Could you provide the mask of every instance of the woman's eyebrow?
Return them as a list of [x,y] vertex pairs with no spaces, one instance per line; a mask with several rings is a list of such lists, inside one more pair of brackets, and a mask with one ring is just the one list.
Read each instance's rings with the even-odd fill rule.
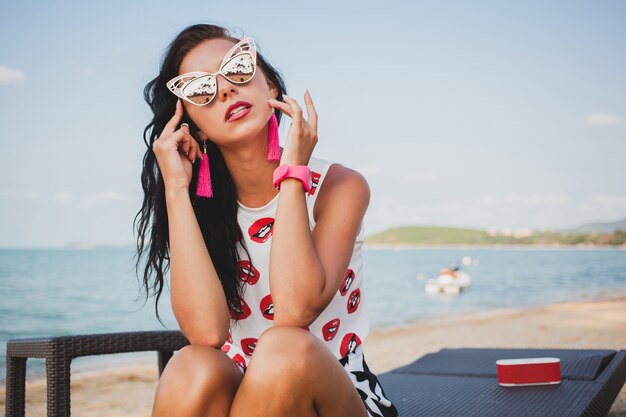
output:
[[209,74],[208,72],[204,71],[191,71],[184,73],[179,76],[181,77],[185,77],[185,78],[194,76],[192,77],[200,76],[200,74],[193,75],[191,74],[198,73]]
[[[180,75],[180,77],[196,77],[204,75],[211,74],[215,75],[218,73],[216,72],[212,72],[196,70],[192,70],[192,71],[187,72]],[[190,75],[193,73],[200,73],[202,74]]]

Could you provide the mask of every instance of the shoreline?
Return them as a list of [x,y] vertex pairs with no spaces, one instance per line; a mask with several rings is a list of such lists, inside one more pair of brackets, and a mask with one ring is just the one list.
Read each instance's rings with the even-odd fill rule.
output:
[[[372,372],[379,374],[412,362],[427,353],[435,352],[442,348],[477,347],[590,349],[603,349],[626,350],[626,289],[604,292],[579,299],[525,307],[498,308],[464,314],[438,317],[426,319],[422,322],[410,323],[371,330],[363,343],[364,355]],[[146,363],[138,362],[132,365],[87,371],[72,369],[71,393],[72,397],[72,412],[77,415],[96,417],[104,416],[119,417],[130,415],[149,415],[154,397],[158,379],[157,359],[155,353],[153,359]],[[34,379],[27,374],[26,416],[46,416],[46,398],[45,379]],[[608,416],[615,417],[626,415],[626,385],[618,396]],[[0,409],[5,409],[5,386],[0,386]]]
[[476,319],[495,319],[500,315],[528,313],[535,313],[547,308],[584,302],[597,302],[619,300],[626,297],[626,288],[616,290],[612,289],[597,293],[598,294],[585,295],[565,301],[558,301],[534,305],[510,307],[498,307],[465,313],[461,316],[450,314],[443,316],[433,317],[429,317],[423,320],[384,326],[371,331],[371,334],[382,334],[395,331],[411,329],[417,326],[432,324],[440,324],[459,323]]

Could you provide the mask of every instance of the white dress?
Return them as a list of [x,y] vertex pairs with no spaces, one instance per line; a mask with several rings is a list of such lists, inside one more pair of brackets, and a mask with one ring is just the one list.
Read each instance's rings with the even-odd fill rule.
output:
[[[365,404],[370,416],[392,417],[398,415],[395,407],[385,396],[376,376],[369,371],[363,357],[362,344],[370,331],[370,321],[367,309],[367,300],[363,292],[363,265],[361,251],[364,235],[363,224],[361,224],[355,242],[351,259],[339,289],[329,304],[309,327],[309,331],[322,340],[347,371]],[[230,306],[231,324],[227,342],[221,348],[239,367],[245,373],[258,338],[262,332],[273,325],[273,305],[270,292],[268,270],[273,227],[279,194],[275,198],[262,207],[251,208],[239,203],[238,220],[250,258],[238,242],[237,247],[240,256],[239,279],[245,283],[243,290],[243,303],[239,306]],[[315,227],[313,212],[314,205],[329,168],[334,162],[321,159],[312,156],[308,165],[312,174],[313,188],[307,193],[306,198],[310,230]],[[235,317],[240,318],[235,325]]]

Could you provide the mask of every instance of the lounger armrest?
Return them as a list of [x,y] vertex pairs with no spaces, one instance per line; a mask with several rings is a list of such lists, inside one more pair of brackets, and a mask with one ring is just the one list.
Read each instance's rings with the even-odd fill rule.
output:
[[598,393],[587,406],[583,414],[584,417],[591,417],[600,415],[604,416],[609,413],[614,402],[618,396],[623,386],[626,379],[626,350],[619,350],[608,365],[603,369],[602,373],[598,376],[594,382],[598,387]]
[[145,331],[78,335],[50,337],[11,339],[7,343],[7,357],[38,358],[73,358],[83,356],[143,351],[169,351],[178,350],[189,343],[179,330],[174,331]]

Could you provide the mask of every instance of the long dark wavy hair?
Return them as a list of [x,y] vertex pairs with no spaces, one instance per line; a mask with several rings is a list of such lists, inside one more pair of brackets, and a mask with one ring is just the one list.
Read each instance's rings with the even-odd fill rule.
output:
[[[163,325],[158,310],[158,302],[164,286],[164,276],[169,268],[169,235],[164,183],[152,146],[174,113],[177,98],[166,86],[167,81],[178,75],[180,63],[186,54],[197,45],[206,40],[218,38],[226,39],[236,43],[242,40],[232,36],[226,28],[210,24],[196,24],[187,27],[180,32],[167,47],[162,56],[159,74],[145,86],[143,96],[153,113],[153,118],[143,131],[143,139],[146,146],[141,174],[141,182],[144,193],[142,206],[133,221],[133,229],[138,231],[135,271],[138,276],[144,255],[146,260],[142,279],[146,298],[156,294],[155,309],[157,319]],[[237,221],[238,206],[236,189],[219,148],[210,140],[206,140],[214,198],[196,198],[195,193],[199,164],[193,164],[193,173],[189,188],[189,194],[203,238],[222,285],[228,306],[241,306],[243,285],[238,279],[240,257],[235,244],[239,241],[250,259],[248,251],[243,242],[241,230]],[[278,101],[287,93],[282,75],[264,59],[257,44],[257,64],[264,74],[279,90]],[[191,132],[198,144],[203,144],[197,136],[198,128],[185,112],[180,123],[187,122]],[[275,114],[280,124],[281,111],[274,109]]]

